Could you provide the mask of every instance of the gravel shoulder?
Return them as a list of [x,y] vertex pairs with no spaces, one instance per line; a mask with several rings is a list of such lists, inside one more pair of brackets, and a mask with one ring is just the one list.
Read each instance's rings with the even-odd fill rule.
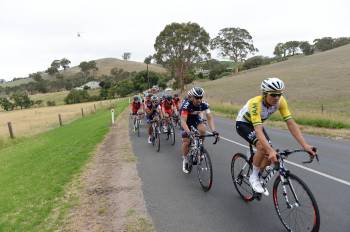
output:
[[81,176],[75,180],[70,189],[66,191],[68,195],[75,195],[78,199],[68,214],[64,225],[57,231],[124,231],[128,232],[139,231],[154,231],[153,223],[146,209],[141,186],[141,180],[138,175],[136,165],[137,159],[133,153],[129,137],[128,122],[128,114],[125,110],[118,118],[116,123],[111,129],[104,140],[98,147],[95,154],[85,168]]

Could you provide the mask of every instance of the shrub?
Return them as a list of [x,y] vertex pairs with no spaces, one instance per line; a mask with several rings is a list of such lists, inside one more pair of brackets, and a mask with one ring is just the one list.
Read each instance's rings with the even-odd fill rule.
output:
[[69,93],[65,98],[64,100],[66,104],[73,104],[77,103],[88,102],[90,98],[90,97],[87,91],[85,90],[76,90],[74,89],[69,92]]
[[56,102],[54,101],[50,101],[50,100],[46,102],[47,104],[47,106],[55,106],[56,104]]

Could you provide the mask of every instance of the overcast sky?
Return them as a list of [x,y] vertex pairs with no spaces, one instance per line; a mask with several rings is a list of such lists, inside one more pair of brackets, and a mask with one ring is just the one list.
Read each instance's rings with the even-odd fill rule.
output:
[[[131,52],[131,60],[143,62],[145,57],[154,53],[153,45],[156,37],[165,26],[173,22],[196,22],[206,30],[212,38],[217,35],[219,30],[226,27],[239,27],[248,30],[253,37],[254,44],[259,50],[260,55],[271,56],[275,45],[279,42],[284,42],[290,40],[306,40],[310,42],[316,38],[328,36],[335,37],[350,36],[350,0],[319,0],[315,1],[307,0],[217,0],[213,1],[181,0],[76,0],[62,0],[58,1],[46,0],[0,0],[0,78],[10,80],[15,77],[24,77],[31,73],[47,69],[53,60],[65,57],[71,60],[73,66],[87,60],[110,57],[121,58],[121,54],[126,51]],[[82,37],[76,36],[79,31]]]

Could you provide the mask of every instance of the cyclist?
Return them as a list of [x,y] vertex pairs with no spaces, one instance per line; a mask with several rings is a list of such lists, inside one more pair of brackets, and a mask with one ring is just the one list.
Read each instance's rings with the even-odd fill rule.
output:
[[170,116],[171,117],[172,117],[176,109],[171,95],[167,95],[161,104],[162,119],[163,123],[163,129],[164,133],[165,133],[169,132],[167,130]]
[[188,155],[190,142],[190,138],[193,132],[191,132],[190,127],[193,126],[197,129],[201,135],[206,135],[206,128],[203,122],[201,115],[205,112],[208,122],[209,127],[214,135],[219,136],[219,133],[215,130],[215,126],[213,118],[210,111],[209,106],[206,102],[202,101],[204,93],[203,89],[199,87],[193,87],[188,93],[188,98],[185,100],[180,109],[181,115],[182,137],[182,143],[183,165],[183,172],[188,174]]
[[[135,122],[138,112],[142,110],[143,108],[143,106],[139,98],[139,96],[134,96],[133,100],[130,104],[130,114],[132,115],[133,119],[133,125],[135,125]],[[135,130],[135,126],[133,129]]]
[[262,193],[268,195],[268,190],[263,188],[260,182],[260,174],[265,168],[268,165],[272,162],[277,162],[276,152],[271,145],[271,142],[262,124],[271,114],[278,110],[286,123],[289,130],[297,141],[309,154],[313,156],[317,153],[313,152],[313,147],[306,142],[296,122],[294,121],[288,108],[287,101],[283,96],[283,92],[285,88],[283,81],[275,77],[274,77],[263,80],[261,84],[262,95],[250,99],[243,107],[240,111],[236,119],[236,130],[238,134],[251,144],[255,145],[257,150],[253,158],[253,171],[249,179],[249,181],[254,191],[258,193]]
[[151,104],[146,106],[145,110],[147,117],[147,123],[149,124],[148,131],[148,143],[152,143],[151,136],[153,131],[152,130],[152,122],[154,118],[156,115],[160,115],[160,109],[158,97],[155,95],[151,97]]
[[173,101],[175,105],[177,112],[179,109],[179,108],[181,100],[178,94],[176,92],[173,97]]

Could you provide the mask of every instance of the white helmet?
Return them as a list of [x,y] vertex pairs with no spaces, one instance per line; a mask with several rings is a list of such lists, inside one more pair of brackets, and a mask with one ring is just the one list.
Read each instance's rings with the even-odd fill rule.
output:
[[264,93],[275,92],[282,92],[284,90],[285,86],[283,81],[278,78],[274,77],[266,79],[261,83],[261,89]]
[[203,97],[204,93],[204,90],[200,87],[193,87],[188,93],[188,95],[195,97]]

